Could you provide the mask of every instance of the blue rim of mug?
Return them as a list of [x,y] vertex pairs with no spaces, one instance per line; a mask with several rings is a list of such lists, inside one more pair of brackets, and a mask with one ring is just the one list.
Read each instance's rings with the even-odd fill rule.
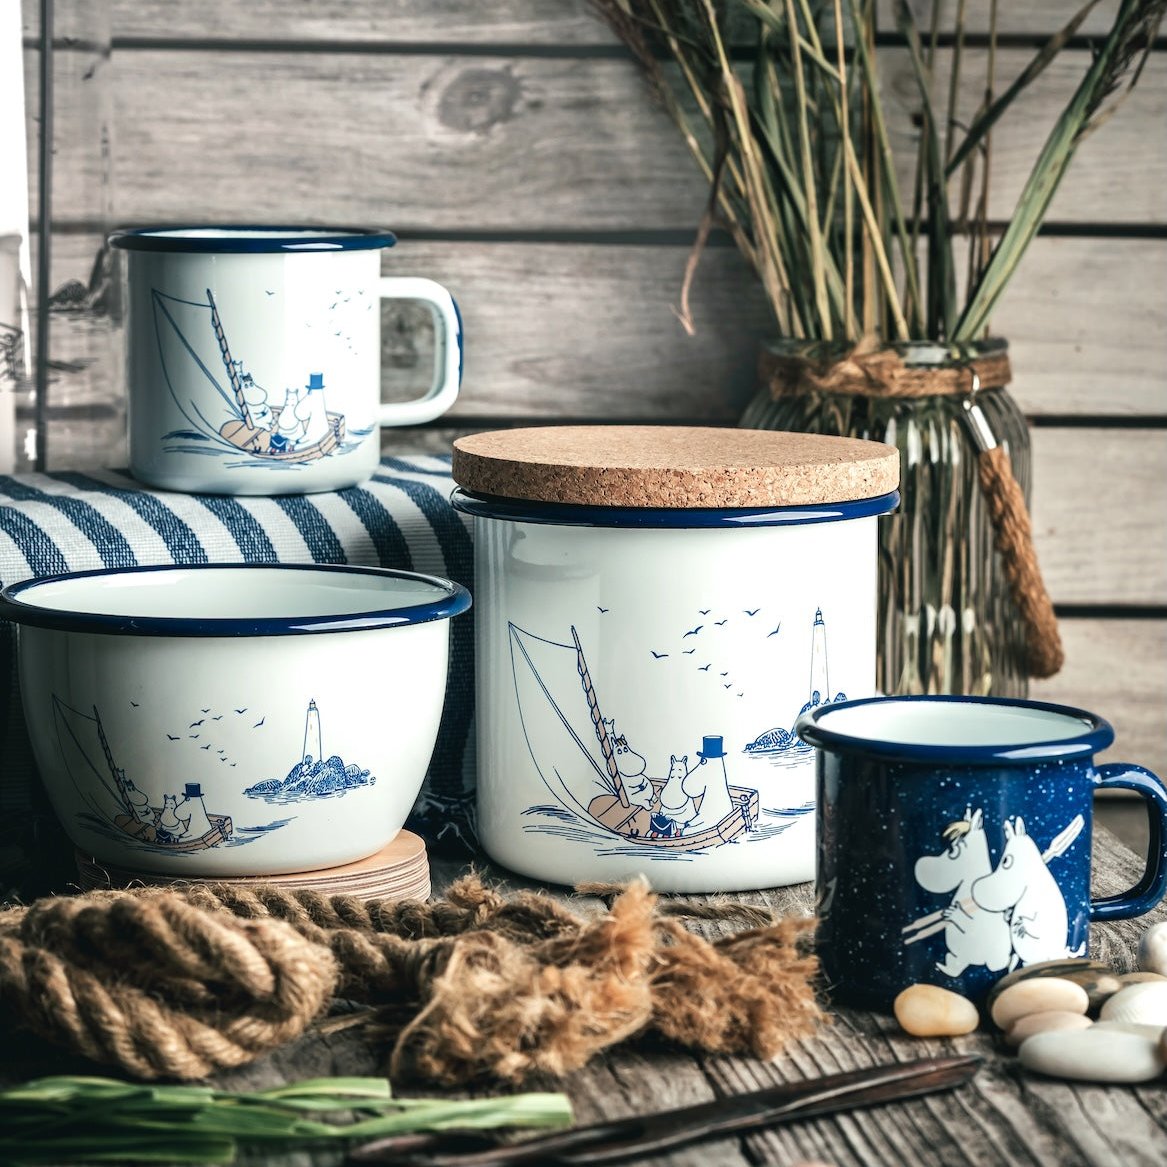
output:
[[800,506],[756,508],[648,508],[562,504],[471,493],[459,487],[451,493],[451,503],[455,510],[477,517],[543,525],[580,526],[614,528],[692,529],[711,528],[740,528],[808,524],[863,518],[890,512],[899,504],[899,491],[864,499]]
[[[209,254],[308,253],[380,249],[395,246],[397,236],[384,229],[339,226],[291,225],[178,224],[161,226],[123,229],[110,233],[109,242],[112,247],[133,251],[171,253],[205,253]],[[228,232],[237,234],[208,236],[173,234],[192,231]]]
[[[914,695],[897,697],[872,697],[822,705],[802,715],[795,724],[795,732],[805,742],[827,752],[861,755],[888,761],[958,765],[1025,765],[1045,761],[1066,761],[1090,758],[1113,743],[1114,731],[1110,723],[1097,715],[1075,707],[1022,699],[944,695]],[[1007,745],[965,745],[921,744],[872,739],[829,729],[819,722],[837,711],[869,704],[903,705],[918,702],[945,703],[955,705],[992,705],[1055,713],[1085,722],[1083,732],[1048,741]]]
[[[392,569],[320,564],[211,564],[171,564],[99,569],[43,577],[9,585],[0,592],[0,618],[16,624],[59,631],[119,635],[185,637],[228,637],[279,636],[368,630],[419,624],[455,617],[471,608],[470,592],[458,583],[439,577]],[[21,596],[46,585],[88,578],[129,576],[156,573],[188,573],[205,571],[235,571],[251,573],[292,572],[358,575],[408,580],[432,586],[438,594],[432,600],[338,614],[275,617],[217,617],[139,616],[77,611],[29,604]]]

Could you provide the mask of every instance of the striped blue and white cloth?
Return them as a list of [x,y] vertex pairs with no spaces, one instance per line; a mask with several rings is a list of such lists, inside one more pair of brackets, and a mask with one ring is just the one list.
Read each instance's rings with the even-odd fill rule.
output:
[[[439,575],[472,587],[473,556],[468,522],[448,504],[452,485],[449,456],[386,457],[373,479],[359,487],[323,494],[262,498],[177,494],[146,489],[120,471],[62,472],[0,476],[0,585],[30,578],[105,567],[164,564],[272,562],[376,565]],[[446,706],[429,774],[411,824],[433,844],[473,846],[473,612],[452,622],[450,670]],[[23,720],[17,684],[14,628],[0,621],[0,762],[0,822],[11,832],[40,805],[39,784]]]

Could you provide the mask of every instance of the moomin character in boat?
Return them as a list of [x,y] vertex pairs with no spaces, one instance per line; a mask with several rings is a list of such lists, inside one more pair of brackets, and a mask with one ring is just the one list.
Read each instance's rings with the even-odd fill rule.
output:
[[[271,405],[268,392],[232,353],[212,290],[207,289],[205,303],[169,296],[156,289],[152,292],[160,360],[170,392],[183,416],[201,437],[220,443],[225,449],[244,452],[266,461],[290,463],[304,462],[324,457],[336,450],[345,438],[345,415],[327,410],[323,372],[311,372],[303,388],[287,388],[283,405]],[[202,393],[188,400],[177,392],[170,371],[192,361],[213,388],[222,406],[208,411]],[[222,375],[213,371],[221,365]]]
[[200,783],[186,783],[183,794],[163,794],[160,805],[152,806],[149,798],[116,762],[96,705],[90,717],[53,696],[54,719],[63,759],[80,797],[99,820],[153,848],[173,852],[193,851],[213,847],[231,839],[233,829],[231,817],[206,811]]
[[576,628],[571,628],[572,645],[549,640],[509,624],[511,655],[520,719],[533,762],[547,786],[565,806],[579,811],[585,818],[626,841],[661,850],[687,851],[718,846],[736,839],[752,829],[760,813],[757,790],[729,785],[721,737],[705,736],[698,766],[689,769],[685,758],[671,757],[669,778],[647,778],[645,758],[630,748],[624,734],[614,738],[615,719],[605,720]]

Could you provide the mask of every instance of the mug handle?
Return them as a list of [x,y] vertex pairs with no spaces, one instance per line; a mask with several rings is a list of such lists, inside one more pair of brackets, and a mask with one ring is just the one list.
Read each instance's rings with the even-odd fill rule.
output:
[[432,280],[414,277],[380,277],[379,294],[382,299],[403,299],[421,301],[429,306],[434,317],[435,335],[434,379],[430,389],[424,396],[409,401],[379,404],[378,425],[385,426],[417,424],[433,420],[448,410],[457,398],[461,382],[463,358],[462,322],[456,302],[446,288]]
[[1142,796],[1149,805],[1149,819],[1150,835],[1145,869],[1137,884],[1126,892],[1090,901],[1090,920],[1095,921],[1128,919],[1148,912],[1162,899],[1167,889],[1167,852],[1163,843],[1167,837],[1167,790],[1157,776],[1143,767],[1125,763],[1098,765],[1096,788],[1116,788],[1133,790]]

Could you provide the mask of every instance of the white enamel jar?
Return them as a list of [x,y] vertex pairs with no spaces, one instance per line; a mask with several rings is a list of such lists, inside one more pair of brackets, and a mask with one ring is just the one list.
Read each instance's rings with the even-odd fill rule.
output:
[[680,508],[570,505],[455,491],[454,506],[475,516],[479,837],[490,857],[518,873],[559,883],[625,879],[641,873],[660,891],[715,892],[784,885],[815,877],[814,752],[793,734],[794,722],[810,707],[875,691],[876,517],[896,506],[894,489],[872,497],[787,507]]

